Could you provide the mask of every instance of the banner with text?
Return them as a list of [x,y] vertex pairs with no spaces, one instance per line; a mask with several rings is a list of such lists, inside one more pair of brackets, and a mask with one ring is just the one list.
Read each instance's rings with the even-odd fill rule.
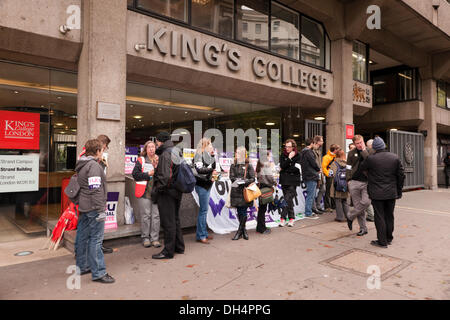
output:
[[39,191],[39,154],[31,154],[29,155],[0,155],[0,193],[12,192]]

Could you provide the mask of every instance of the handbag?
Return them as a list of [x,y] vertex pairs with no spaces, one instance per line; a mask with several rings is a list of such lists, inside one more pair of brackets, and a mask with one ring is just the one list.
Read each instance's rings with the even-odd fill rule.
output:
[[261,193],[260,199],[260,203],[264,205],[265,204],[273,202],[274,200],[273,193],[274,195],[274,189],[270,187],[264,187],[260,189]]
[[[250,186],[244,187],[243,193],[245,202],[249,203],[258,198],[261,194],[261,192],[257,185],[254,182],[249,185]],[[246,164],[244,176],[244,180],[245,180],[248,166]]]

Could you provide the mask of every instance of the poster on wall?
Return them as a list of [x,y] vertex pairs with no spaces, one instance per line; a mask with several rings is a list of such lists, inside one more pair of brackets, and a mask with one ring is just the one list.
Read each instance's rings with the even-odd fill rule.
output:
[[[214,233],[221,234],[226,234],[237,230],[239,223],[237,216],[237,212],[236,208],[229,208],[225,206],[226,202],[231,186],[231,180],[227,178],[221,178],[217,181],[215,181],[211,189],[207,217],[207,225]],[[299,220],[304,218],[303,214],[305,207],[306,190],[302,189],[299,185],[297,188],[297,196],[294,200],[294,206],[295,220]],[[281,218],[281,209],[276,209],[272,211],[267,210],[265,213],[266,226],[273,228],[278,226]],[[249,229],[256,228],[256,222],[258,211],[258,201],[255,199],[253,207],[248,208],[247,212],[248,218],[246,226]],[[280,184],[276,189],[276,194],[280,200],[283,196]],[[192,194],[198,206],[199,204],[198,195],[194,190]]]
[[105,230],[116,229],[117,227],[117,209],[119,197],[119,192],[108,192],[107,195],[106,215],[105,226]]
[[0,155],[0,193],[12,192],[39,191],[39,154],[31,154],[29,155]]
[[0,149],[10,149],[33,150],[39,150],[40,119],[40,114],[38,113],[7,111],[0,111]]
[[138,157],[139,149],[138,147],[126,147],[125,162],[125,174],[132,174],[132,172],[133,170]]

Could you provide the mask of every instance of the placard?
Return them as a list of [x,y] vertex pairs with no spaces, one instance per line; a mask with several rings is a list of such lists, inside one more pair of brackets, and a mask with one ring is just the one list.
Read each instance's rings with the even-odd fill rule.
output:
[[117,221],[117,209],[119,196],[119,192],[108,192],[107,195],[106,216],[107,216],[105,222],[105,230],[114,229],[118,228]]
[[40,114],[38,113],[7,111],[0,111],[0,149],[9,149],[32,150],[39,150],[40,118]]
[[138,154],[139,150],[138,147],[126,147],[125,164],[125,174],[132,174],[132,172],[135,166],[136,160],[137,162]]
[[0,193],[14,192],[35,191],[39,190],[39,154],[32,154],[30,155],[0,155]]

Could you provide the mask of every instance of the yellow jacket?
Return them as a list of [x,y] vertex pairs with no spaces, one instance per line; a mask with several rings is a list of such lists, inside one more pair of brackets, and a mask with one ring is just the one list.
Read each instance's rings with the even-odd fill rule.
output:
[[326,155],[322,158],[322,170],[324,174],[328,177],[329,177],[329,166],[330,164],[336,156],[337,155],[335,155],[329,151],[328,151]]

